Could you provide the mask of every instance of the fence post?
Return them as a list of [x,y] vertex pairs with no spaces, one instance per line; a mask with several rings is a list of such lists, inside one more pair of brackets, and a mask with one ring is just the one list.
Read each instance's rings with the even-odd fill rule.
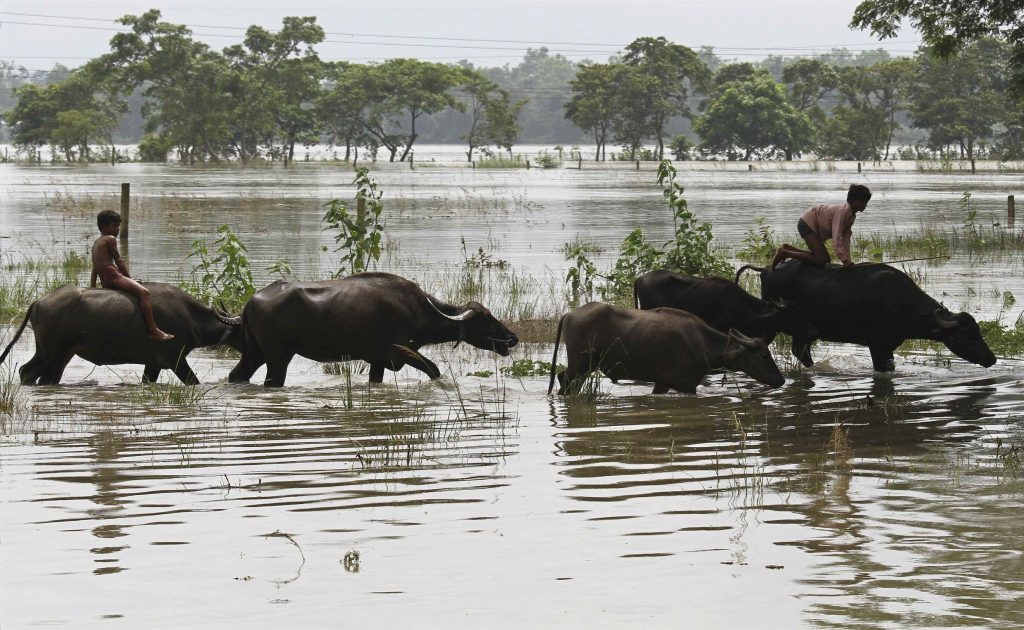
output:
[[748,172],[752,172],[754,169],[753,164],[748,164]]
[[526,168],[529,169],[531,168],[530,164],[530,160],[528,158],[526,161]]
[[636,170],[639,170],[640,168],[640,161],[638,160],[636,160]]
[[356,201],[357,221],[359,224],[363,224],[365,216],[366,210],[366,200],[364,196],[361,195],[357,197]]
[[1007,204],[1007,223],[1009,228],[1012,229],[1014,228],[1015,218],[1015,200],[1014,195],[1008,195]]
[[970,161],[971,165],[971,173],[975,175],[976,170],[976,166],[975,159],[973,158],[972,157]]
[[860,173],[862,172],[862,164],[863,163],[859,162],[857,164],[857,172]]
[[121,183],[120,206],[121,224],[120,239],[126,242],[129,236],[130,212],[130,183]]

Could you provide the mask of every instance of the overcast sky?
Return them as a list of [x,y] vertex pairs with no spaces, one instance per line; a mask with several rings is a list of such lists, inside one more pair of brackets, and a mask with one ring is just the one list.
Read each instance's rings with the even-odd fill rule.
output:
[[139,14],[151,8],[160,8],[165,21],[188,25],[196,37],[218,50],[240,41],[246,27],[254,23],[273,30],[280,26],[282,17],[313,15],[329,35],[316,49],[325,60],[367,61],[404,56],[449,63],[466,58],[478,67],[516,65],[528,48],[546,47],[573,60],[603,61],[639,36],[661,36],[696,49],[707,44],[726,59],[755,60],[770,54],[806,56],[840,47],[861,50],[881,47],[898,56],[912,53],[920,40],[916,32],[906,28],[896,39],[883,42],[847,26],[859,0],[301,0],[179,0],[156,2],[117,0],[0,0],[0,59],[12,60],[32,70],[47,70],[57,62],[73,67],[109,50],[108,41],[119,26],[113,21],[124,14]]

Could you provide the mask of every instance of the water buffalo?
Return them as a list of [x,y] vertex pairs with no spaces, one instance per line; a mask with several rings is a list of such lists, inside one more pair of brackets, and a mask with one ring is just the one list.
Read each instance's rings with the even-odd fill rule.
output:
[[144,283],[150,292],[155,318],[160,328],[174,335],[170,341],[157,341],[150,339],[142,317],[138,298],[118,290],[85,288],[66,286],[52,291],[32,304],[13,339],[0,357],[2,363],[30,321],[35,334],[36,351],[32,358],[19,369],[22,384],[52,385],[59,382],[70,359],[76,355],[98,365],[135,363],[144,365],[143,380],[156,381],[162,369],[171,369],[184,384],[197,384],[198,380],[185,359],[194,348],[225,344],[241,351],[241,321],[209,308],[175,286],[159,283]]
[[863,345],[869,348],[874,369],[881,373],[895,370],[893,351],[907,339],[926,339],[942,342],[956,355],[968,361],[987,367],[995,364],[996,358],[983,339],[976,320],[968,312],[953,313],[925,293],[903,272],[890,266],[878,263],[856,265],[849,268],[807,265],[795,260],[788,260],[773,269],[747,266],[737,271],[737,278],[748,267],[760,272],[762,296],[768,299],[784,299],[796,302],[819,332],[815,337],[794,337],[792,350],[805,366],[814,365],[809,346],[817,339]]
[[518,338],[479,303],[470,302],[464,307],[449,305],[427,294],[415,283],[393,274],[368,272],[341,279],[307,282],[275,282],[256,293],[247,304],[242,313],[244,348],[241,359],[229,375],[230,382],[247,382],[261,365],[268,365],[264,385],[278,387],[284,385],[288,365],[295,354],[317,361],[364,360],[370,364],[369,382],[382,383],[385,368],[397,371],[407,364],[434,378],[440,377],[439,367],[418,352],[423,345],[464,341],[478,348],[494,351],[507,357],[510,349],[518,343]]
[[818,333],[796,304],[784,301],[770,302],[755,297],[734,282],[723,278],[699,278],[680,274],[665,270],[655,270],[638,277],[634,283],[634,305],[645,310],[662,307],[681,309],[698,316],[713,328],[721,332],[727,332],[734,329],[747,336],[759,338],[770,344],[779,332],[804,338],[814,338]]
[[698,317],[684,311],[670,308],[636,310],[600,303],[591,303],[561,317],[557,330],[548,393],[553,389],[559,342],[564,328],[567,362],[567,370],[558,374],[560,394],[578,392],[586,376],[598,369],[613,380],[624,379],[653,381],[653,394],[664,393],[671,389],[686,393],[695,393],[697,386],[711,370],[723,368],[743,372],[755,379],[773,387],[782,386],[784,379],[764,342],[758,339],[751,339],[735,331],[727,334],[715,330]]

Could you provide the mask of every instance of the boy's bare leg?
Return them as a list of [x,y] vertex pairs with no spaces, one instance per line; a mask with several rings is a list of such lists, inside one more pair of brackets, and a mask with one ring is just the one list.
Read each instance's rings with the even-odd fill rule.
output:
[[149,290],[131,278],[123,276],[116,279],[115,288],[134,295],[138,297],[140,302],[140,306],[144,321],[149,331],[148,335],[150,339],[158,341],[166,341],[174,338],[174,336],[163,331],[157,327],[153,313]]
[[148,291],[143,288],[145,293],[139,296],[141,309],[144,319],[149,330],[149,337],[154,340],[159,341],[166,341],[174,338],[174,336],[163,331],[157,327],[153,313],[150,295]]

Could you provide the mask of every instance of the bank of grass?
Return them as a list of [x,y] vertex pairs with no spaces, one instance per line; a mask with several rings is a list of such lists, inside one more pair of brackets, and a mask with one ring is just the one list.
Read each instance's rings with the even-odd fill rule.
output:
[[186,385],[182,383],[143,383],[129,388],[126,397],[130,404],[146,407],[154,406],[177,407],[199,407],[205,402],[208,395],[215,387],[198,385]]
[[9,369],[0,365],[0,414],[13,415],[15,411],[19,408],[21,400],[21,386],[19,381],[13,368]]
[[3,272],[0,276],[0,321],[9,322],[23,317],[29,305],[40,297],[61,286],[79,284],[83,275],[90,267],[89,259],[85,255],[70,251],[55,259],[27,259],[19,261],[8,260],[2,264]]

